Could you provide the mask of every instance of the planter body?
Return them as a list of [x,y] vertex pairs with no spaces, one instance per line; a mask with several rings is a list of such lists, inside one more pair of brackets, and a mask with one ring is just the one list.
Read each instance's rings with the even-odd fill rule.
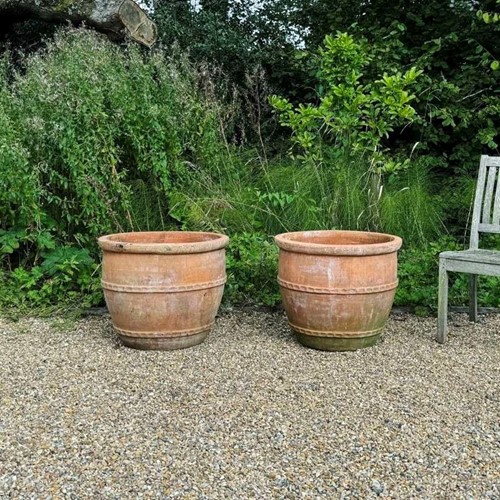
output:
[[277,235],[275,239],[280,248],[278,277],[284,306],[290,325],[300,342],[307,346],[323,350],[353,350],[375,344],[388,318],[393,302],[397,282],[397,251],[402,243],[401,238],[387,234],[352,231],[307,231]]
[[103,250],[102,281],[106,302],[116,331],[125,345],[141,349],[175,349],[189,347],[200,343],[205,339],[213,323],[222,298],[225,280],[225,247],[229,240],[227,236],[214,233],[173,232],[147,232],[125,233],[103,236],[97,241]]

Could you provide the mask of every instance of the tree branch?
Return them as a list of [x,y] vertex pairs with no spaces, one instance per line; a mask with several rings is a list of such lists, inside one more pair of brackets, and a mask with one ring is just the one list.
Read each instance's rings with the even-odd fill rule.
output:
[[141,8],[132,0],[4,0],[0,0],[0,17],[4,20],[10,18],[14,21],[21,19],[34,18],[54,22],[69,21],[78,23],[83,22],[115,37],[128,37],[137,42],[149,47],[153,45],[157,38],[157,29],[155,24]]

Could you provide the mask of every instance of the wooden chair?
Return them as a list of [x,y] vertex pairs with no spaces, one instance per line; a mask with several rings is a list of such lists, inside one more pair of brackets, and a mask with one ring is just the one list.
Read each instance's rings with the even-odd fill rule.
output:
[[464,251],[456,251],[442,252],[439,257],[439,288],[438,311],[438,328],[436,340],[441,343],[445,343],[447,339],[448,285],[448,272],[462,272],[471,274],[470,281],[469,314],[470,321],[477,321],[477,289],[478,275],[500,276],[500,251],[479,249],[479,233],[500,233],[500,156],[494,157],[482,154],[480,164],[472,218],[470,248]]

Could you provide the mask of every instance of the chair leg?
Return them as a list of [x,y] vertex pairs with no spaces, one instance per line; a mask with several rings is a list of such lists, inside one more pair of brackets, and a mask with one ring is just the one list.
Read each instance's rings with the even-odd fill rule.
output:
[[436,340],[443,345],[447,339],[447,324],[448,302],[448,273],[446,267],[446,263],[445,259],[440,259],[439,264],[439,285],[438,308],[438,327]]
[[478,309],[477,304],[477,298],[478,276],[471,273],[469,283],[469,317],[470,321],[477,322]]

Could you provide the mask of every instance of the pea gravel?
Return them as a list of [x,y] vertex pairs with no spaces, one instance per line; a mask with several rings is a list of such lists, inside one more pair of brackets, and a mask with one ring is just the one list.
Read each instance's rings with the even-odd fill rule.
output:
[[0,319],[0,498],[319,498],[500,498],[500,316],[484,316],[479,324],[470,324],[464,315],[452,315],[449,342],[443,347],[434,341],[435,319],[393,314],[382,340],[376,347],[350,353],[325,353],[302,347],[291,336],[282,313],[235,311],[221,315],[205,344],[176,352],[141,352],[122,347],[114,336],[109,317],[87,317],[74,324],[27,318],[15,323]]

